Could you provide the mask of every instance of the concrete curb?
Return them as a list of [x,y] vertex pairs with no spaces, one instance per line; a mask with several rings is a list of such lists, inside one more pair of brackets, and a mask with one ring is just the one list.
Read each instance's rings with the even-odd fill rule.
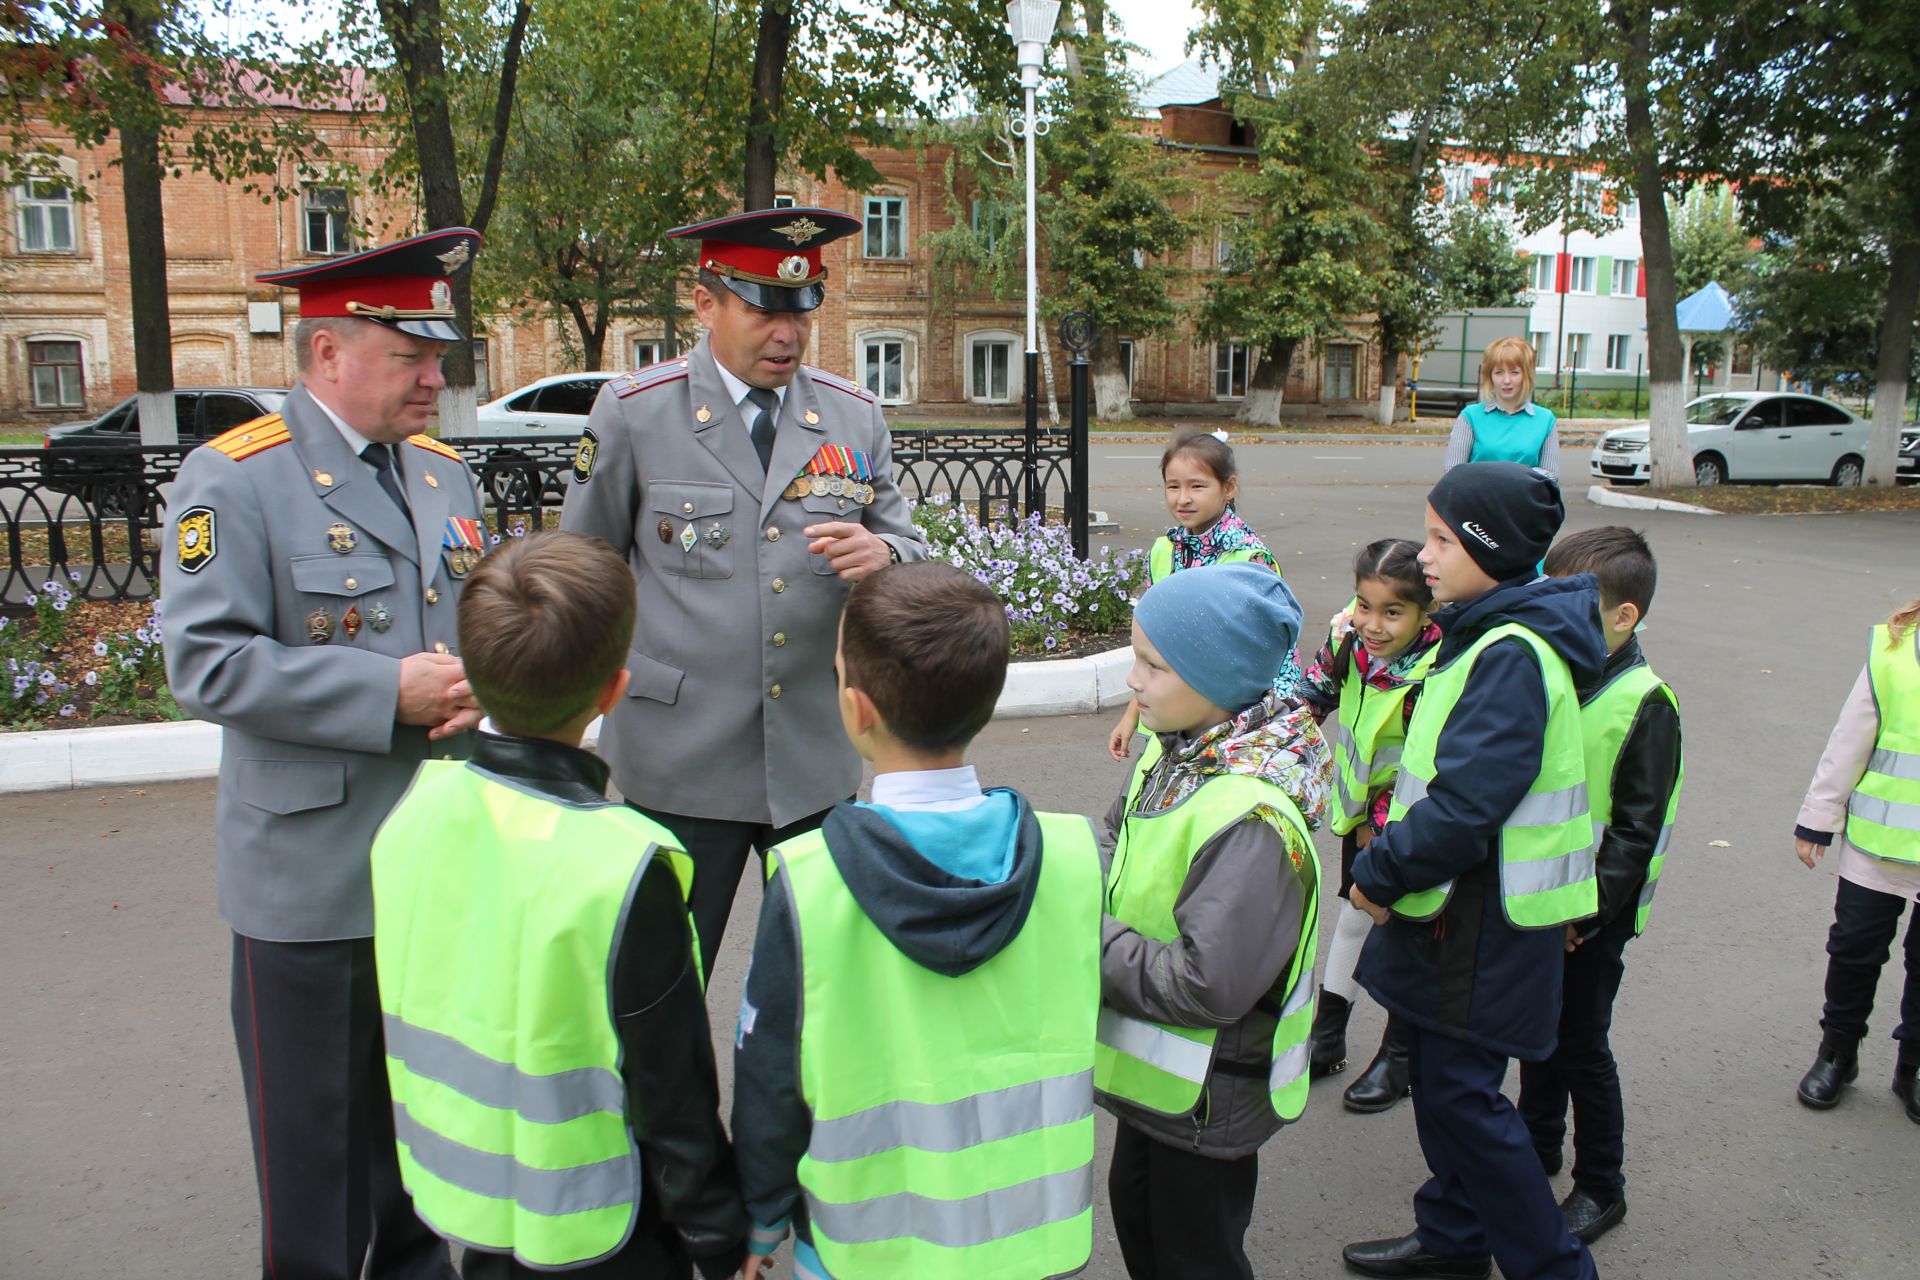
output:
[[[201,720],[170,723],[0,734],[0,793],[58,790],[168,782],[214,776],[219,766],[221,735],[218,726]],[[1121,705],[1130,695],[1124,681],[1131,662],[1131,647],[1122,647],[1086,658],[1013,663],[994,718],[1085,714]],[[587,731],[586,746],[597,743],[598,721]]]
[[1657,510],[1699,515],[1718,516],[1724,513],[1702,506],[1672,500],[1643,497],[1622,492],[1604,485],[1592,485],[1587,492],[1587,500],[1596,505],[1619,508],[1643,510]]

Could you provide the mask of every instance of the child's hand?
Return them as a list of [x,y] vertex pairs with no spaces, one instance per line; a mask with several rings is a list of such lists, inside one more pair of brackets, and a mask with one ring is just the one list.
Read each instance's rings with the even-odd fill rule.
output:
[[1352,610],[1343,609],[1330,620],[1330,631],[1333,643],[1337,644],[1343,636],[1352,626]]
[[1566,929],[1565,951],[1569,954],[1573,953],[1583,942],[1578,930],[1574,924],[1567,924]]
[[1385,925],[1392,916],[1388,908],[1375,904],[1369,900],[1359,886],[1355,883],[1349,891],[1349,900],[1352,906],[1363,911],[1379,925]]
[[749,1252],[742,1273],[743,1280],[757,1280],[762,1273],[770,1268],[772,1260],[772,1255],[756,1255]]
[[1139,718],[1138,709],[1131,701],[1116,726],[1110,734],[1108,745],[1109,754],[1115,761],[1126,761],[1130,756],[1130,746],[1137,729]]
[[1809,869],[1813,869],[1818,861],[1823,857],[1826,847],[1796,836],[1795,843],[1795,852],[1800,861]]

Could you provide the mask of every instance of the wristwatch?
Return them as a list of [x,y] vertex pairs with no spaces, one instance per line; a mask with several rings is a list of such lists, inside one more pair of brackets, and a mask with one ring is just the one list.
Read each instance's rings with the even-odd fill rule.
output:
[[889,552],[891,564],[898,564],[903,562],[897,546],[889,541],[885,543]]

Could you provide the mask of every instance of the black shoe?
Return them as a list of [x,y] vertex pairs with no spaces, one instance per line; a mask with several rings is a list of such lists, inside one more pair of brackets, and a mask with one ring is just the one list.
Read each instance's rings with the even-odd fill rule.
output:
[[1843,1042],[1824,1037],[1816,1061],[1798,1084],[1797,1095],[1800,1102],[1813,1110],[1828,1110],[1837,1105],[1842,1089],[1858,1077],[1857,1041]]
[[1319,1079],[1343,1072],[1347,1065],[1346,1031],[1352,1008],[1352,1002],[1321,987],[1310,1037],[1310,1079]]
[[1345,1246],[1341,1255],[1348,1268],[1361,1274],[1379,1277],[1437,1277],[1446,1280],[1480,1280],[1491,1275],[1492,1262],[1490,1257],[1447,1258],[1432,1254],[1420,1244],[1416,1233],[1397,1238],[1358,1242]]
[[1626,1213],[1626,1203],[1623,1196],[1612,1201],[1603,1203],[1586,1190],[1576,1187],[1560,1204],[1570,1233],[1584,1243],[1591,1244],[1623,1219]]
[[1396,1020],[1390,1017],[1378,1052],[1368,1067],[1343,1094],[1345,1109],[1362,1114],[1375,1114],[1389,1110],[1410,1093],[1407,1048],[1403,1030]]
[[1920,1125],[1920,1067],[1902,1064],[1897,1066],[1892,1085],[1893,1092],[1902,1100],[1907,1118]]

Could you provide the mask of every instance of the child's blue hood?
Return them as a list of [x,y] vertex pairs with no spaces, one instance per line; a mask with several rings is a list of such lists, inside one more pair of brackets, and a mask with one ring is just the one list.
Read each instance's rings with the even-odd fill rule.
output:
[[1597,579],[1589,573],[1562,578],[1515,578],[1499,584],[1472,600],[1437,612],[1433,619],[1443,628],[1443,640],[1435,662],[1444,665],[1492,628],[1511,622],[1522,624],[1546,641],[1569,664],[1576,687],[1589,687],[1601,677],[1607,657],[1605,639],[1601,626]]

